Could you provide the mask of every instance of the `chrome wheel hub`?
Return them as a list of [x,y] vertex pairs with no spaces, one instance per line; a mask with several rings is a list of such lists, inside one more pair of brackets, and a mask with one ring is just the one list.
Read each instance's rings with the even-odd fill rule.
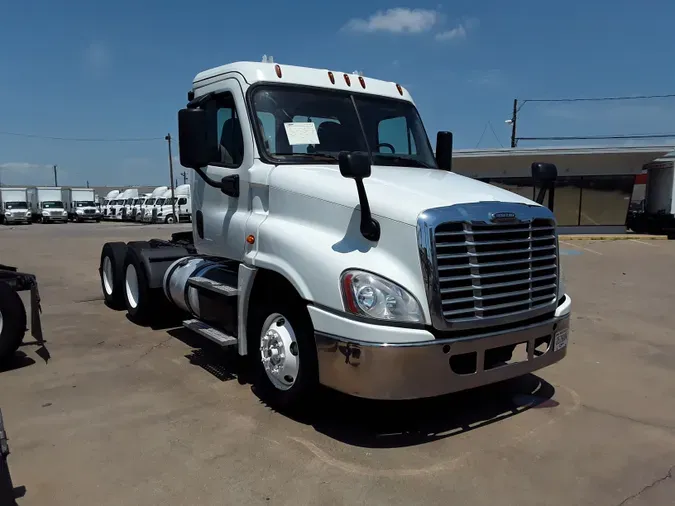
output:
[[294,330],[286,318],[279,314],[273,314],[268,317],[263,325],[260,341],[260,348],[261,360],[267,376],[276,389],[283,390],[288,390],[294,385],[298,375],[300,362],[297,342]]

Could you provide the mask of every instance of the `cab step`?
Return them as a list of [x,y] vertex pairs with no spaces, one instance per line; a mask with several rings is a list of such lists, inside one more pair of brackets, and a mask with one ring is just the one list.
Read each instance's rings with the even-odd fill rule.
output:
[[188,285],[207,290],[229,297],[236,297],[238,294],[238,288],[234,287],[212,280],[202,277],[193,277],[188,280]]
[[236,345],[238,341],[235,337],[228,335],[206,323],[196,319],[190,319],[182,322],[184,327],[207,338],[223,347],[226,347]]

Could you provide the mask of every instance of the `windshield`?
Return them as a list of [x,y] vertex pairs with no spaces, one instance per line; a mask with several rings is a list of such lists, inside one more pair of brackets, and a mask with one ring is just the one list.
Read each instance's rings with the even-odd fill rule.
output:
[[165,199],[161,198],[160,198],[156,200],[156,205],[163,205]]
[[58,201],[46,201],[42,203],[42,207],[45,209],[56,208],[62,208],[64,207],[62,202]]
[[257,126],[259,135],[263,140],[264,153],[276,163],[312,163],[321,162],[336,163],[339,151],[370,151],[373,165],[437,168],[436,162],[419,114],[413,104],[406,101],[359,94],[350,94],[318,89],[267,85],[256,88],[252,98],[253,110],[258,119]]
[[146,200],[145,205],[153,205],[155,201],[155,199],[154,198],[150,198]]
[[23,202],[6,202],[5,204],[5,208],[9,210],[10,209],[27,209],[27,203]]
[[93,201],[81,201],[75,203],[76,207],[94,207],[95,205]]
[[134,201],[134,199],[132,198],[130,198],[126,200],[126,204],[129,205],[131,205]]

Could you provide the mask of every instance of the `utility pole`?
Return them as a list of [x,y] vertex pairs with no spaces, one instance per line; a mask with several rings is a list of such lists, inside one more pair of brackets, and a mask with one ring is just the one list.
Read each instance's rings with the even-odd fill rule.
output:
[[186,171],[184,171],[180,174],[183,178],[184,183],[182,184],[187,184],[187,175]]
[[57,165],[53,165],[54,181],[54,186],[58,186],[57,169]]
[[165,140],[167,140],[168,144],[168,154],[169,158],[170,178],[171,192],[172,204],[172,211],[175,222],[178,222],[175,210],[175,203],[174,182],[173,165],[172,156],[171,141],[171,137],[170,133],[165,136]]
[[513,111],[511,121],[512,130],[511,139],[511,148],[517,147],[516,130],[517,117],[518,107],[518,100],[514,98]]

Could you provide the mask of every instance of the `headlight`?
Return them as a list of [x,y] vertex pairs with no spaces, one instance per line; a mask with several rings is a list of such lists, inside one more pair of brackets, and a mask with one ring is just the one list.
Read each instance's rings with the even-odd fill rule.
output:
[[79,209],[75,212],[78,214],[83,214],[84,212],[84,211]]
[[419,302],[407,291],[398,285],[381,277],[371,273],[358,270],[347,270],[341,277],[341,285],[344,304],[346,310],[351,313],[376,319],[403,322],[415,322],[419,323],[423,321],[423,314]]
[[9,211],[5,211],[5,216],[9,216],[7,217],[11,216],[11,212]]
[[25,213],[26,217],[31,217],[31,214],[33,214],[29,211]]
[[67,212],[65,211],[63,211],[62,214],[63,216],[67,216]]
[[42,214],[46,216],[50,216],[50,212],[48,211],[42,211]]

